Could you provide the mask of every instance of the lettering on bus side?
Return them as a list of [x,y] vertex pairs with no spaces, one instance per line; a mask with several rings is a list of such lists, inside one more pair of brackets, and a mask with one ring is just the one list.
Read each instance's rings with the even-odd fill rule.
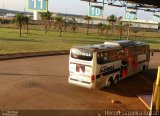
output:
[[110,72],[114,70],[114,66],[108,66],[110,67],[106,66],[105,67],[101,67],[100,69],[100,73],[105,73]]

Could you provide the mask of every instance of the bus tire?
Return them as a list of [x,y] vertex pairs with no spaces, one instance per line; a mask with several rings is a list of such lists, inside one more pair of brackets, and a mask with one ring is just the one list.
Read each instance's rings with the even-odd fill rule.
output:
[[113,78],[111,76],[106,82],[106,86],[109,87],[111,87],[113,84]]
[[119,79],[119,75],[116,75],[113,80],[113,84],[116,85],[118,83]]
[[143,65],[142,68],[143,73],[146,69],[146,65]]

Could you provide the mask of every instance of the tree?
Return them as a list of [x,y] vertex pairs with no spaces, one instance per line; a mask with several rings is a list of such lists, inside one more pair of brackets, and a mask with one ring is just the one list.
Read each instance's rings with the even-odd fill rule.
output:
[[23,14],[17,14],[16,17],[15,22],[16,20],[16,23],[18,26],[20,30],[20,36],[21,38],[22,27],[24,23],[24,18]]
[[87,21],[87,36],[89,34],[90,22],[92,19],[90,16],[85,16],[84,19],[85,20]]
[[55,25],[57,26],[60,33],[59,37],[60,36],[61,37],[63,26],[65,19],[62,18],[64,17],[55,17]]
[[132,30],[132,31],[135,35],[135,40],[137,36],[137,34],[139,31],[139,30],[135,28],[135,29]]
[[74,34],[75,35],[77,27],[76,24],[77,22],[75,18],[73,16],[71,23],[72,23],[72,27],[71,27]]
[[132,27],[131,21],[125,24],[127,31],[127,40],[129,40],[130,35],[130,31],[131,25]]
[[119,38],[121,39],[123,32],[126,26],[126,25],[123,24],[121,20],[116,26],[116,27],[119,32]]
[[44,29],[46,35],[47,32],[47,27],[51,26],[50,25],[50,21],[52,20],[52,13],[48,11],[49,12],[41,12],[40,15],[42,21],[44,25]]
[[107,39],[108,33],[108,32],[111,28],[109,24],[103,24],[103,27],[105,31],[105,35]]
[[103,32],[104,28],[102,23],[98,23],[97,26],[98,30],[98,34],[101,35]]
[[116,16],[114,15],[112,15],[107,18],[107,19],[110,24],[111,24],[112,34],[113,35],[115,23],[116,21]]
[[63,19],[63,26],[62,27],[64,28],[65,34],[69,25],[68,20],[68,19]]
[[158,23],[158,29],[160,29],[160,23]]
[[25,16],[23,18],[24,23],[27,27],[27,35],[29,31],[29,17]]

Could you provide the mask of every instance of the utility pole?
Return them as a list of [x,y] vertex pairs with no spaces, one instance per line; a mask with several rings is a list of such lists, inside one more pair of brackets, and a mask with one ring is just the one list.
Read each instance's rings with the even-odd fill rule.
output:
[[49,5],[48,7],[49,3],[49,0],[46,0],[47,12],[49,11],[49,7],[48,9]]
[[66,17],[67,15],[67,7],[66,9]]
[[155,111],[159,112],[160,110],[160,66],[158,67],[157,78],[154,84],[153,88],[153,92],[151,101],[150,116],[153,116]]
[[102,19],[104,16],[104,0],[103,1],[103,8],[102,15]]
[[3,19],[4,21],[4,1],[3,3],[3,10],[2,11]]

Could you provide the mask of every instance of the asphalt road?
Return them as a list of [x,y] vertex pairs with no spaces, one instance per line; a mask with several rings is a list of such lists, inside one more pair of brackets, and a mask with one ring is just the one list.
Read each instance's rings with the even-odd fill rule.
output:
[[[160,53],[155,53],[154,57],[151,57],[150,68],[147,72],[137,74],[133,76],[123,80],[116,86],[111,88],[104,88],[100,90],[92,90],[72,85],[68,84],[67,80],[68,72],[68,55],[54,56],[33,58],[19,59],[14,60],[0,61],[0,109],[28,110],[93,110],[97,109],[118,110],[147,110],[143,103],[137,98],[137,94],[147,93],[151,93],[152,89],[152,84],[155,79],[157,66],[160,65]],[[116,100],[120,102],[112,104],[110,100]]]

